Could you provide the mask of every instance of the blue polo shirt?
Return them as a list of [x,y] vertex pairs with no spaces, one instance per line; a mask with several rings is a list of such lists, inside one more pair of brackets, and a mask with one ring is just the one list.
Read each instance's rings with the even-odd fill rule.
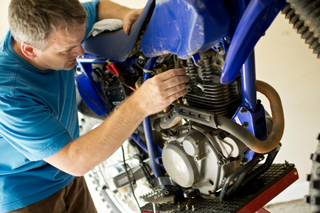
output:
[[[63,70],[59,71],[51,70],[42,71],[35,68],[23,60],[12,48],[12,37],[9,29],[7,33],[0,44],[0,212],[5,212],[15,210],[42,200],[48,197],[61,189],[70,183],[74,177],[61,171],[42,160],[56,153],[68,143],[78,137],[79,131],[77,112],[75,82],[73,70]],[[87,24],[87,35],[93,26],[97,19],[96,5],[98,4],[98,0],[82,4],[88,13]]]

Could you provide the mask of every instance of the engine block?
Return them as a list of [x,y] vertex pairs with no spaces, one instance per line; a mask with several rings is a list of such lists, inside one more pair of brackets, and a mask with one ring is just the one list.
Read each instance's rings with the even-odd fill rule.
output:
[[232,136],[226,136],[225,133],[212,129],[210,133],[207,128],[197,125],[184,125],[181,128],[177,136],[169,138],[162,152],[162,157],[164,166],[171,179],[181,186],[187,188],[191,187],[199,190],[203,194],[209,195],[213,193],[223,185],[225,178],[241,165],[239,164],[243,158],[243,153],[246,148],[242,143]]

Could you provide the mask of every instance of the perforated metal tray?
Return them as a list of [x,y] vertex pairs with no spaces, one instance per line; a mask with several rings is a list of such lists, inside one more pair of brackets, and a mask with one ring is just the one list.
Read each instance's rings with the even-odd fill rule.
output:
[[[187,199],[179,203],[173,204],[157,205],[156,209],[158,213],[190,212],[205,213],[225,213],[244,212],[246,213],[255,212],[263,207],[268,202],[280,193],[291,184],[298,179],[298,174],[294,164],[272,164],[268,170],[260,176],[250,181],[236,192],[230,197],[223,201],[219,201],[218,198],[214,199],[206,199],[199,197],[192,199]],[[142,213],[153,213],[153,207],[151,203],[141,207]]]

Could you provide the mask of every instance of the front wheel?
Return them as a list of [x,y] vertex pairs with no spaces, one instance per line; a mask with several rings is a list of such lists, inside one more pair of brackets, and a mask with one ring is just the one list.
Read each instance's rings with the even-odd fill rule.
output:
[[[125,171],[123,161],[123,155],[121,146],[113,155],[90,171],[86,176],[87,184],[97,208],[98,212],[105,213],[133,213],[140,212],[139,207],[147,204],[140,197],[152,191],[146,178],[144,177],[137,180],[135,182],[132,186],[133,190],[129,184],[127,184],[121,187],[118,187],[113,184],[113,179],[116,175],[118,178],[121,174],[125,174]],[[140,167],[139,166],[139,160],[133,157],[135,154],[140,154],[140,150],[126,141],[123,146],[126,164],[129,166],[128,170]],[[79,117],[80,131],[80,135],[82,135],[93,129],[102,123],[104,121],[78,113]],[[139,205],[138,207],[137,201]]]

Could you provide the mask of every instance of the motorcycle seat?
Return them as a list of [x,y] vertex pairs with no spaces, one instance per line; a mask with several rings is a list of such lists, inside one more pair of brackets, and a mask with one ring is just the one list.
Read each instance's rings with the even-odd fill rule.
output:
[[115,62],[122,62],[124,61],[134,53],[138,52],[140,48],[138,44],[138,48],[134,45],[139,41],[145,25],[147,25],[147,21],[150,17],[155,6],[155,0],[148,0],[148,1],[145,7],[137,21],[131,26],[130,32],[127,36],[122,28],[115,31],[107,32],[103,32],[95,37],[90,37],[85,40],[82,45],[86,53],[94,54],[94,55],[108,59]]

